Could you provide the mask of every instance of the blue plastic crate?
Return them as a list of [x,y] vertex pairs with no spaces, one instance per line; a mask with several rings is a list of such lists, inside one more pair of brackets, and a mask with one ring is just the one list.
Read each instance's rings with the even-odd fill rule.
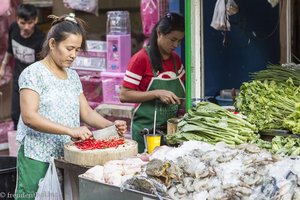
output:
[[232,106],[234,102],[233,99],[229,98],[221,98],[220,96],[216,96],[215,98],[217,101],[218,105],[223,106]]

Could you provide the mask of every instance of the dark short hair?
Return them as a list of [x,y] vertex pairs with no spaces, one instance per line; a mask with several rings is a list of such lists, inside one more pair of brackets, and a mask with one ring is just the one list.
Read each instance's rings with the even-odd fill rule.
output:
[[168,13],[158,21],[152,30],[151,35],[149,39],[150,55],[151,62],[153,66],[153,68],[157,71],[162,71],[162,58],[158,48],[157,40],[158,38],[157,34],[157,30],[158,30],[164,35],[165,35],[173,31],[176,31],[185,32],[185,22],[184,18],[181,14],[170,12],[172,13]]
[[[64,15],[60,17],[58,17],[54,16],[54,20],[50,29],[47,34],[47,36],[43,44],[41,54],[40,52],[40,57],[41,59],[46,57],[50,50],[50,48],[48,44],[48,41],[52,38],[54,39],[56,43],[59,43],[63,41],[71,34],[77,35],[81,35],[82,39],[81,50],[86,51],[86,29],[85,31],[86,23],[82,19],[75,17],[74,16],[73,20],[68,20],[69,15]],[[53,18],[52,14],[49,18]]]
[[18,17],[25,20],[26,21],[28,21],[36,18],[37,16],[37,9],[34,5],[28,4],[20,4],[17,8],[17,17]]

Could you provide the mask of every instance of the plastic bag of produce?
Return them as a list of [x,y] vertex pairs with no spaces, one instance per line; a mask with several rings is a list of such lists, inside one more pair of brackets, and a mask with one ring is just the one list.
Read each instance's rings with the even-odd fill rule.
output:
[[51,158],[50,161],[48,169],[44,178],[41,179],[39,183],[39,187],[37,192],[36,195],[35,200],[63,200],[62,194],[58,177],[54,161],[54,158]]

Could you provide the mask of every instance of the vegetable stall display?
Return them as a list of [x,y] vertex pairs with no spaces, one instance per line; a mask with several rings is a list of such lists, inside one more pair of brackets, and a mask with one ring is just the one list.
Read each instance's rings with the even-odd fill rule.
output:
[[230,145],[243,144],[258,138],[258,135],[256,135],[257,129],[255,125],[253,125],[246,120],[236,115],[222,107],[212,103],[208,102],[202,102],[197,104],[197,106],[188,111],[178,125],[178,132],[174,134],[167,135],[167,139],[168,143],[172,144],[190,140],[196,140],[214,144],[218,142],[223,141]]

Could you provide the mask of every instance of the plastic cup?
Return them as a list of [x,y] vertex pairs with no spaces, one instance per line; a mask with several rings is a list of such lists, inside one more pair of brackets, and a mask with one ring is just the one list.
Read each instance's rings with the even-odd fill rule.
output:
[[173,134],[177,132],[177,129],[180,118],[171,118],[167,120],[167,134]]
[[155,147],[160,146],[161,142],[161,135],[155,135],[150,134],[146,135],[146,142],[148,153],[151,154],[152,152],[155,148]]

